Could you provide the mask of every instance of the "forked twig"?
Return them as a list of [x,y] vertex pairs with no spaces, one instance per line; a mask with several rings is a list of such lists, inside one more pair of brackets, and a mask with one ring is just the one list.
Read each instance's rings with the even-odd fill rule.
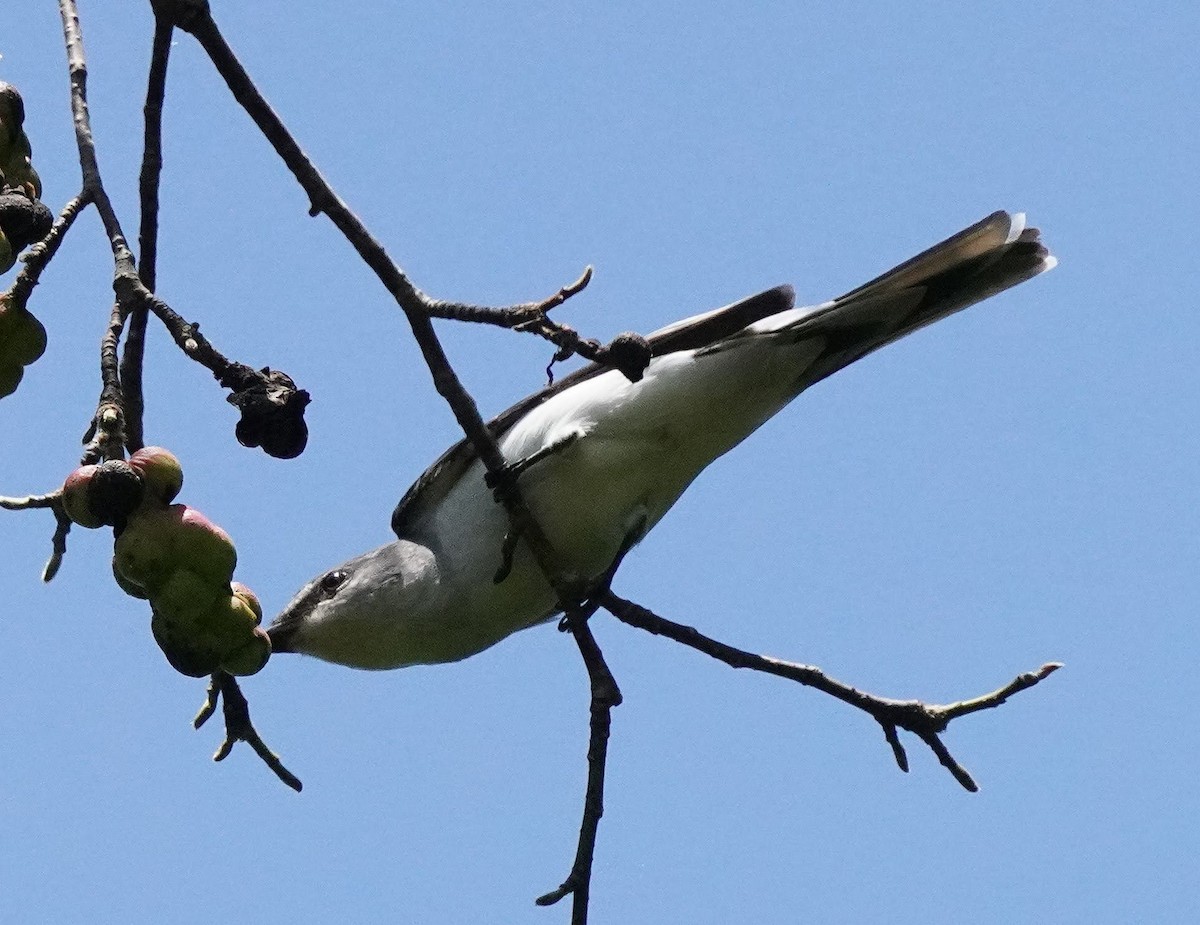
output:
[[33,495],[20,498],[0,497],[0,508],[10,510],[50,509],[55,516],[56,526],[52,539],[52,552],[43,569],[41,578],[43,582],[50,582],[55,576],[61,566],[66,550],[66,539],[72,523],[62,507],[60,490],[43,495]]
[[573,896],[572,925],[586,925],[588,913],[592,867],[599,823],[602,816],[608,739],[610,734],[612,709],[622,703],[622,694],[587,623],[598,607],[595,603],[569,610],[563,619],[564,624],[574,637],[588,672],[590,684],[590,711],[587,785],[576,855],[568,876],[558,888],[538,898],[535,902],[541,906],[553,905],[568,895]]
[[974,793],[979,787],[966,770],[950,753],[939,737],[953,719],[1001,705],[1011,696],[1034,686],[1062,667],[1061,663],[1046,663],[1034,671],[1022,674],[1006,685],[985,695],[945,705],[928,704],[921,701],[886,698],[864,692],[833,678],[817,667],[789,662],[741,650],[701,634],[694,628],[668,620],[639,605],[606,590],[597,597],[598,603],[624,623],[694,648],[735,668],[746,668],[782,677],[821,691],[871,715],[881,726],[899,768],[907,773],[910,765],[896,729],[904,729],[918,736],[965,789]]
[[290,788],[298,792],[302,790],[302,782],[284,766],[281,760],[265,743],[255,729],[250,719],[248,702],[242,693],[234,677],[224,672],[217,672],[211,677],[205,702],[193,721],[194,729],[200,729],[215,712],[218,700],[223,698],[223,711],[226,729],[225,739],[214,755],[214,761],[222,761],[228,756],[238,741],[246,742],[279,779]]

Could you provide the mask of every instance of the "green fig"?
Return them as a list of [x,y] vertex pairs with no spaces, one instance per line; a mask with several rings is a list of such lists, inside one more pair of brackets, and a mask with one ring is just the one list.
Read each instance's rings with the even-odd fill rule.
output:
[[227,590],[236,564],[236,549],[227,533],[206,519],[200,512],[181,504],[165,507],[143,507],[131,516],[125,528],[117,538],[114,549],[117,568],[126,579],[145,588],[153,597],[177,568],[185,568],[196,574],[210,587]]
[[250,608],[254,615],[254,625],[257,626],[261,623],[263,616],[263,612],[261,604],[256,594],[246,585],[238,581],[231,582],[231,590],[233,595],[241,600]]
[[31,147],[28,137],[24,131],[20,131],[8,155],[0,164],[0,170],[4,175],[4,185],[11,188],[24,189],[34,199],[41,199],[42,189],[40,178],[31,162]]
[[225,641],[228,631],[221,610],[229,608],[223,599],[228,594],[187,567],[178,567],[170,575],[151,595],[152,607],[179,630],[197,638],[204,637],[206,641],[219,644]]
[[256,628],[251,639],[232,653],[224,657],[221,662],[221,668],[230,674],[240,676],[252,675],[264,668],[271,654],[270,639],[264,630]]
[[173,541],[178,530],[179,515],[167,509],[139,510],[129,519],[125,528],[116,539],[114,547],[114,568],[128,581],[143,588],[152,595],[164,584],[179,564]]
[[116,567],[116,560],[114,555],[112,566],[113,575],[117,584],[124,592],[132,597],[143,600],[149,600],[149,595],[143,587],[125,578]]
[[177,671],[190,677],[204,677],[215,672],[220,665],[220,657],[216,652],[191,638],[186,633],[182,633],[159,613],[154,611],[151,622],[151,630],[156,642],[172,667]]
[[24,122],[25,116],[23,99],[17,88],[6,82],[0,80],[0,126],[4,127],[0,134],[0,140],[14,141]]
[[[47,345],[47,335],[44,327],[36,317],[24,308],[15,308],[8,299],[0,297],[0,355],[23,366],[29,366],[43,355]],[[0,259],[3,255],[3,247],[0,245]],[[0,239],[4,235],[0,231]]]
[[44,354],[47,344],[47,336],[45,328],[35,316],[26,310],[22,310],[17,314],[20,321],[14,334],[12,342],[13,357],[24,366],[28,366],[37,361]]

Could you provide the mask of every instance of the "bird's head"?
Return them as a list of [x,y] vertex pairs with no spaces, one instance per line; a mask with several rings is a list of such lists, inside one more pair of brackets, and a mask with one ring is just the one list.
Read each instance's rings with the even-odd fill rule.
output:
[[425,612],[429,594],[437,588],[437,565],[430,550],[408,541],[396,541],[356,557],[318,575],[304,585],[268,628],[273,652],[296,652],[354,667],[373,669],[394,668],[421,660],[405,656],[405,640],[414,628],[407,616]]

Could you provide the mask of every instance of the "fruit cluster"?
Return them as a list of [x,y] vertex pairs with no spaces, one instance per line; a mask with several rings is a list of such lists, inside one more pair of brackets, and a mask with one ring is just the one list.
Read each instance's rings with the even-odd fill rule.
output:
[[7,293],[0,295],[0,398],[13,394],[23,377],[25,367],[36,361],[45,351],[47,340],[45,329],[35,316],[24,308],[13,305]]
[[[42,188],[40,179],[31,162],[31,146],[23,127],[25,113],[23,101],[18,91],[9,84],[0,81],[0,191],[5,189],[17,191],[31,201],[40,199]],[[17,253],[39,236],[29,237],[24,228],[13,229],[6,223],[0,230],[0,272],[5,272],[14,265]]]
[[110,525],[116,529],[113,569],[118,585],[130,595],[151,602],[153,636],[171,665],[186,676],[203,677],[220,669],[235,675],[255,674],[266,664],[271,652],[269,637],[261,627],[262,609],[252,590],[232,580],[237,552],[228,534],[193,508],[172,502],[182,486],[183,474],[178,458],[161,447],[148,447],[133,453],[127,462],[117,460],[79,468],[68,477],[63,487],[63,508],[73,522],[88,528]]

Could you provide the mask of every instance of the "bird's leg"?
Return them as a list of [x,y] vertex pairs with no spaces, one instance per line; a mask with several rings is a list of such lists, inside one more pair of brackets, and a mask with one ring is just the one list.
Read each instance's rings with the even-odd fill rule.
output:
[[506,494],[512,490],[521,475],[538,463],[551,456],[561,452],[574,443],[581,434],[571,433],[522,459],[506,464],[503,468],[485,473],[484,480],[487,487],[493,490],[496,501],[502,503]]
[[816,667],[789,662],[740,650],[701,634],[694,628],[665,619],[641,606],[606,591],[593,600],[623,622],[694,648],[735,668],[747,668],[789,679],[824,692],[869,714],[881,725],[899,768],[907,772],[909,762],[896,730],[905,729],[920,738],[965,789],[974,792],[979,788],[970,775],[952,756],[940,738],[952,720],[964,715],[999,706],[1011,696],[1034,686],[1062,666],[1052,662],[1020,675],[1003,687],[984,695],[945,705],[927,704],[921,701],[884,698],[861,691],[831,677]]
[[[523,473],[539,462],[566,449],[578,439],[579,433],[572,433],[524,458],[511,463],[507,463],[500,469],[486,472],[484,476],[485,485],[492,490],[496,502],[510,506],[506,503],[517,496],[517,481]],[[524,525],[514,521],[506,533],[501,547],[501,564],[493,578],[495,584],[501,584],[511,572],[516,548],[524,532]]]

